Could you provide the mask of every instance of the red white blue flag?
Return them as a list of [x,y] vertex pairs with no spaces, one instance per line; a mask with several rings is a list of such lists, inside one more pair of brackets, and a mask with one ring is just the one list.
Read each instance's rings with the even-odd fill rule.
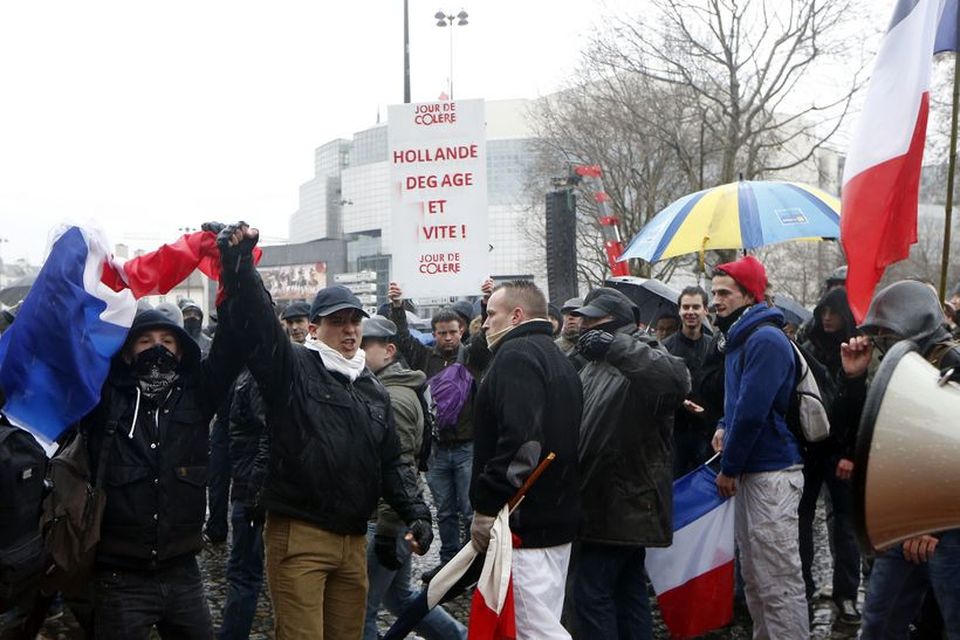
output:
[[733,614],[735,545],[734,540],[734,500],[720,497],[715,484],[716,473],[704,465],[674,482],[674,523],[673,544],[667,548],[646,550],[646,569],[656,594],[663,619],[673,638],[692,638],[729,624]]
[[[944,23],[944,29],[939,29],[945,0],[899,0],[889,27],[881,43],[867,91],[864,108],[846,157],[842,187],[841,238],[849,266],[846,284],[850,305],[858,321],[864,317],[876,286],[886,267],[908,256],[910,245],[916,242],[919,184],[929,106],[929,87],[936,42],[945,50],[956,46],[956,24]],[[952,16],[956,21],[955,4]]]
[[[146,295],[167,293],[198,268],[209,277],[218,280],[220,268],[216,237],[213,232],[195,232],[149,253],[124,262],[115,258],[102,231],[91,227],[65,226],[54,233],[50,253],[22,305],[15,322],[0,338],[0,383],[7,397],[3,412],[11,422],[28,431],[50,452],[60,434],[96,406],[113,357],[123,345],[136,313],[137,299]],[[256,248],[254,258],[258,259],[261,252]]]

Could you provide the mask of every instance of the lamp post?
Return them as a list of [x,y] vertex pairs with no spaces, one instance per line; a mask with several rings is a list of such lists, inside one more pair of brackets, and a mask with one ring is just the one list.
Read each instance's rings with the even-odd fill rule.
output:
[[449,35],[450,49],[450,60],[449,81],[448,85],[449,93],[449,98],[452,102],[454,98],[453,89],[453,26],[466,26],[468,23],[467,19],[468,15],[466,11],[462,10],[457,15],[447,14],[442,10],[438,10],[434,17],[438,20],[436,24],[439,27],[450,27]]
[[[187,226],[177,228],[182,233],[186,235],[197,231],[199,229]],[[192,272],[186,277],[187,293],[187,298],[191,300],[191,289],[190,280],[192,276]]]

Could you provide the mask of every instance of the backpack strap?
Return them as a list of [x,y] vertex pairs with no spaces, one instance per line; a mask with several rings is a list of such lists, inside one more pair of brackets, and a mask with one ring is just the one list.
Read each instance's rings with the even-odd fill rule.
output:
[[103,388],[101,402],[106,401],[109,412],[100,449],[94,486],[97,490],[101,490],[105,482],[106,471],[118,429],[120,420],[126,408],[126,402],[114,402],[114,398],[118,397],[108,383]]

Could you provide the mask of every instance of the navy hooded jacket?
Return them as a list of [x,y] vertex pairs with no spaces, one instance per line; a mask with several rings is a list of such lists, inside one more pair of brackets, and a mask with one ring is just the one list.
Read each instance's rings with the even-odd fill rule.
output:
[[757,303],[746,310],[730,329],[726,340],[724,417],[721,424],[725,429],[721,469],[726,476],[735,477],[741,474],[781,470],[803,462],[799,445],[786,424],[786,415],[796,382],[795,358],[792,346],[781,328],[785,320],[781,310]]

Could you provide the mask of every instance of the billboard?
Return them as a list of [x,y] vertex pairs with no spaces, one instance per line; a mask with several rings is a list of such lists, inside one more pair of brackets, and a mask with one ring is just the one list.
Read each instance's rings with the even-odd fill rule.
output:
[[407,297],[468,295],[476,293],[489,272],[485,115],[484,100],[465,100],[394,105],[389,107],[388,132],[389,158],[391,165],[391,207],[393,262],[392,273]]
[[327,285],[327,266],[325,261],[315,263],[266,267],[257,267],[265,286],[275,301],[291,301],[300,300],[311,301],[319,290]]

